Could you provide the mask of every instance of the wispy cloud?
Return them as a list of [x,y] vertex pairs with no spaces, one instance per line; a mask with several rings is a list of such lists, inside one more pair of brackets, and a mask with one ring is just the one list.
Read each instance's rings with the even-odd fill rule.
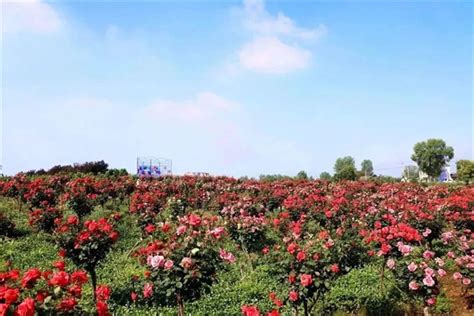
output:
[[256,38],[250,42],[246,43],[239,52],[239,60],[242,66],[248,69],[263,73],[277,74],[281,74],[296,70],[305,68],[310,63],[311,57],[311,52],[307,50],[298,47],[285,44],[281,40],[276,37],[262,37],[260,38]]
[[2,8],[3,14],[2,29],[4,33],[18,33],[22,32],[39,33],[50,33],[58,31],[61,27],[63,23],[59,14],[52,6],[38,0],[25,0],[21,1],[2,1]]
[[211,92],[200,92],[193,99],[181,101],[161,100],[156,101],[145,110],[148,114],[157,118],[166,119],[176,119],[194,123],[199,122],[203,122],[207,123],[208,120],[213,120],[238,108],[239,106],[237,103],[230,101]]
[[264,35],[283,35],[303,39],[316,39],[326,34],[327,28],[322,24],[315,28],[305,28],[296,26],[294,21],[281,12],[278,12],[277,16],[272,16],[265,8],[263,0],[244,0],[244,12],[245,14],[243,24],[250,30],[256,33]]
[[[312,57],[312,52],[301,47],[302,41],[311,40],[316,40],[327,33],[327,28],[323,25],[313,28],[306,28],[297,26],[293,20],[280,12],[275,16],[269,13],[265,8],[263,0],[244,0],[243,14],[243,18],[242,22],[244,26],[251,34],[253,38],[242,46],[238,52],[239,62],[240,66],[248,70],[261,73],[274,74],[283,74],[298,70],[303,69],[310,65]],[[291,43],[288,39],[292,39]]]

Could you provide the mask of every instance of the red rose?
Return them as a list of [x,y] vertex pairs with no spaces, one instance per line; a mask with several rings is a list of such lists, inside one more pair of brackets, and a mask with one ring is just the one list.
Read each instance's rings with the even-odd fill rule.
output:
[[72,215],[67,218],[67,223],[70,225],[77,225],[79,224],[79,220],[77,216]]
[[117,240],[119,236],[118,232],[114,231],[109,235],[110,239],[114,242],[117,241]]
[[77,284],[80,285],[85,284],[88,280],[88,278],[87,273],[81,270],[77,271],[76,271],[71,274],[71,278],[72,282]]
[[294,254],[298,248],[298,247],[299,246],[294,243],[290,243],[292,244],[288,245],[287,250],[290,254]]
[[190,214],[188,218],[188,221],[190,225],[195,226],[199,226],[201,223],[201,219],[198,215],[192,214]]
[[277,310],[273,310],[269,312],[268,311],[267,316],[280,316],[280,314]]
[[104,301],[100,300],[96,302],[97,315],[100,316],[107,316],[111,315],[109,312],[107,303]]
[[153,234],[151,233],[155,232],[156,228],[153,224],[149,224],[145,227],[145,231],[149,234]]
[[171,225],[167,223],[163,223],[162,227],[161,228],[162,231],[166,233],[167,232],[170,230],[171,226]]
[[8,312],[9,305],[7,304],[0,303],[0,316],[6,316],[7,314],[7,310]]
[[27,288],[31,288],[35,283],[41,276],[41,272],[39,269],[35,268],[32,268],[30,269],[24,273],[22,281],[22,286]]
[[65,262],[61,260],[62,261],[57,261],[52,265],[59,270],[63,271],[65,268]]
[[4,298],[6,303],[8,304],[12,304],[16,302],[19,296],[19,290],[17,289],[7,289],[4,294]]
[[312,277],[310,274],[302,274],[300,277],[300,281],[302,285],[306,287],[310,286],[313,282]]
[[75,298],[65,298],[67,299],[63,299],[58,306],[57,305],[58,310],[65,311],[70,311],[74,309],[74,308],[77,304],[77,302]]
[[296,257],[299,262],[301,262],[305,260],[306,258],[305,252],[301,251],[299,253],[298,251],[297,257]]
[[133,292],[131,294],[131,298],[134,303],[136,301],[138,297],[137,293]]
[[143,296],[146,298],[148,298],[152,296],[153,292],[153,285],[154,284],[148,283],[144,285],[143,292]]
[[69,274],[67,272],[63,271],[58,271],[60,272],[55,273],[51,279],[49,280],[49,284],[56,286],[63,287],[67,286],[69,284],[70,280]]
[[14,270],[9,271],[7,275],[7,279],[8,278],[11,280],[17,280],[19,278],[19,274],[20,274],[19,270],[14,269]]
[[82,289],[81,286],[77,285],[71,285],[73,286],[69,287],[68,291],[72,296],[80,298],[82,293]]
[[290,291],[289,295],[289,299],[294,302],[296,302],[299,298],[299,297],[298,293],[294,291]]
[[261,314],[256,306],[246,305],[245,305],[241,307],[242,315],[247,316],[258,316]]
[[35,304],[34,299],[30,298],[26,298],[20,305],[19,304],[15,312],[15,315],[18,316],[34,316],[35,312]]
[[111,291],[109,287],[105,285],[99,285],[95,291],[97,299],[100,300],[107,301],[110,297]]
[[331,264],[331,268],[330,266],[332,272],[335,273],[341,272],[340,271],[340,269],[338,264],[333,264],[332,266]]
[[289,283],[293,284],[296,280],[296,276],[294,275],[289,275],[288,278]]

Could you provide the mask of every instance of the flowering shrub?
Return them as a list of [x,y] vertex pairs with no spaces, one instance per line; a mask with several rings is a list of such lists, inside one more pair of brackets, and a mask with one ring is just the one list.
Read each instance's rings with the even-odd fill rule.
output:
[[228,227],[231,238],[246,252],[251,252],[260,251],[265,245],[265,230],[266,220],[265,213],[266,211],[263,205],[253,204],[251,200],[246,199],[229,206],[224,207],[221,213],[228,221]]
[[[222,304],[227,304],[247,315],[277,315],[291,312],[309,314],[334,310],[341,303],[346,311],[355,312],[376,294],[372,288],[359,297],[355,290],[350,294],[358,299],[343,298],[345,277],[369,267],[374,286],[384,288],[389,279],[410,303],[422,303],[429,309],[434,308],[444,285],[443,277],[454,278],[465,296],[471,296],[474,261],[472,224],[474,203],[473,187],[443,186],[424,186],[407,183],[376,184],[371,182],[271,181],[239,180],[222,177],[167,177],[146,180],[129,177],[87,177],[61,176],[34,178],[19,176],[0,179],[0,195],[7,198],[7,206],[15,199],[21,205],[27,202],[30,224],[37,230],[52,231],[62,253],[89,274],[95,291],[95,308],[100,315],[108,315],[112,306],[116,308],[128,298],[137,305],[176,305],[180,314],[184,314],[184,302],[214,299],[203,296],[222,275],[236,274],[232,282],[245,284],[246,278],[261,267],[267,268],[261,283],[268,276],[275,286],[266,281],[265,296],[252,292],[257,282],[248,282],[249,293],[231,301],[222,293]],[[19,298],[15,300],[14,289],[6,297],[0,288],[1,308],[13,314],[18,307],[23,313],[40,312],[43,305],[36,298],[36,288],[60,287],[61,292],[47,301],[54,300],[54,307],[48,307],[50,313],[80,313],[79,297],[68,292],[73,282],[66,283],[63,265],[59,262],[49,276],[42,269],[36,282],[26,280],[19,290]],[[115,221],[120,217],[98,218],[109,214],[108,205],[128,207],[131,214],[122,214],[127,225],[138,219],[139,229],[123,225],[124,238],[108,264],[116,265],[121,276],[120,287],[111,298],[109,286],[97,286],[96,268],[105,258],[118,237]],[[11,239],[6,244],[6,257],[16,261],[16,244],[26,248],[29,239]],[[141,268],[146,270],[143,278],[133,277],[130,290],[125,284],[132,276],[119,260],[130,261],[136,275]],[[0,234],[12,236],[13,222],[0,215]],[[68,207],[78,215],[66,217],[63,205]],[[7,213],[15,222],[24,213],[12,213]],[[50,236],[42,236],[37,243],[47,245]],[[379,297],[371,307],[384,305],[384,301]],[[270,295],[270,304],[264,299],[270,290],[279,293]],[[195,312],[196,303],[186,303],[190,311]],[[28,232],[34,242],[32,248],[36,245],[35,232]],[[33,270],[27,274],[35,280],[37,273]],[[242,258],[237,267],[227,266],[237,261]],[[140,264],[130,257],[136,253]],[[15,289],[13,281],[9,279],[9,287]],[[339,293],[332,292],[338,283]],[[103,278],[109,277],[106,269]]]
[[48,207],[44,208],[41,208],[33,210],[29,212],[29,224],[34,227],[38,230],[44,231],[50,233],[54,230],[56,222],[62,218],[62,212],[54,207]]
[[114,228],[112,223],[103,217],[97,220],[89,220],[81,224],[76,216],[70,216],[56,228],[56,239],[65,256],[71,259],[77,266],[85,269],[90,275],[93,288],[95,291],[97,282],[96,269],[99,262],[104,259],[114,243],[117,241],[119,234]]
[[96,184],[92,177],[85,177],[83,178],[78,178],[70,181],[66,184],[66,188],[65,192],[62,197],[62,199],[67,205],[70,208],[76,213],[79,218],[81,218],[91,213],[97,203],[98,193],[97,195]]
[[179,309],[179,315],[184,315],[184,302],[197,299],[206,292],[215,280],[219,266],[225,261],[232,263],[235,259],[232,254],[224,250],[218,251],[218,244],[224,233],[224,229],[216,226],[216,216],[202,216],[193,213],[180,218],[177,226],[164,223],[159,224],[160,230],[159,239],[153,241],[145,247],[138,250],[137,254],[141,259],[142,263],[147,266],[146,280],[141,294],[135,294],[135,301],[139,295],[146,301],[151,301],[152,303],[163,302],[170,304],[177,304]]
[[21,274],[19,270],[14,269],[10,269],[4,272],[0,273],[0,315],[35,315],[35,313],[42,314],[74,314],[80,311],[78,303],[82,295],[82,285],[88,281],[87,275],[84,271],[78,270],[71,273],[66,272],[64,262],[60,261],[54,264],[54,270],[41,270],[37,268],[31,268]]

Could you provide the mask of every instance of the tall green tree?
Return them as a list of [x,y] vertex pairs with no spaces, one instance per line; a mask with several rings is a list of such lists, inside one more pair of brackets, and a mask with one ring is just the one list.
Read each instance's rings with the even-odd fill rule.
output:
[[457,179],[466,183],[467,184],[470,182],[474,182],[474,160],[461,160],[457,161]]
[[326,172],[322,172],[319,177],[320,180],[332,180],[332,177],[330,173]]
[[433,179],[439,176],[441,172],[443,167],[453,158],[454,154],[454,149],[451,147],[446,145],[445,141],[441,139],[428,139],[428,140],[415,144],[414,148],[414,152],[410,158],[417,163],[420,170],[424,172],[432,179]]
[[372,161],[367,159],[365,160],[363,160],[361,164],[361,172],[363,176],[372,176],[373,174],[373,170],[374,170]]
[[357,171],[355,166],[355,162],[354,158],[350,156],[345,156],[347,157],[338,158],[335,163],[334,170],[334,179],[337,180],[355,180],[357,176]]
[[299,180],[306,180],[310,178],[308,177],[307,173],[303,170],[301,171],[297,174],[295,178]]

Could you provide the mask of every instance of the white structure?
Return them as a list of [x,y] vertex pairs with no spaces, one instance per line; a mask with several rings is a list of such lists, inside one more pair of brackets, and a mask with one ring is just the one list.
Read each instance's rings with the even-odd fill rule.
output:
[[137,157],[137,175],[141,177],[158,177],[163,176],[172,175],[172,160],[164,158],[146,157]]
[[[451,176],[451,172],[450,167],[449,165],[445,165],[447,166],[443,167],[441,172],[437,180],[440,182],[452,182],[454,181]],[[419,180],[420,182],[427,181],[429,180],[429,176],[427,174],[420,170],[419,173]]]

